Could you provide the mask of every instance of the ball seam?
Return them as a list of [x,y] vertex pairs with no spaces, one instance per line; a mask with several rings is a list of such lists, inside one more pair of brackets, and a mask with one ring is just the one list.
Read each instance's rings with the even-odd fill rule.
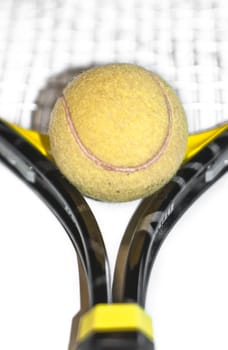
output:
[[121,172],[132,173],[146,169],[152,165],[159,160],[164,153],[170,141],[173,118],[171,105],[168,97],[166,93],[160,83],[158,79],[154,77],[151,78],[157,83],[163,96],[167,110],[168,118],[168,128],[167,133],[163,142],[161,146],[158,150],[153,156],[153,157],[142,163],[137,166],[124,167],[120,166],[116,166],[110,163],[104,161],[99,158],[89,151],[87,147],[83,143],[73,123],[72,116],[64,94],[60,98],[61,102],[63,106],[65,114],[67,124],[75,141],[85,156],[92,161],[97,165],[109,171]]

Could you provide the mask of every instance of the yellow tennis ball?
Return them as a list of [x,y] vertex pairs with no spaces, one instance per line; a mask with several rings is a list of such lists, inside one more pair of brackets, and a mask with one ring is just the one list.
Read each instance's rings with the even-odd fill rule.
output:
[[111,201],[127,201],[146,196],[154,192],[166,184],[175,173],[182,162],[186,150],[187,138],[187,125],[184,111],[173,89],[156,74],[132,64],[111,64],[87,70],[73,80],[65,89],[62,95],[57,101],[51,114],[49,132],[52,154],[58,167],[71,183],[86,195],[100,200]]

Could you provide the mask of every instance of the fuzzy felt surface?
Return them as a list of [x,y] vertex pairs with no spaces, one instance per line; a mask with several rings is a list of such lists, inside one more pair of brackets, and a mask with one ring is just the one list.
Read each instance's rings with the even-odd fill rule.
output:
[[[86,195],[102,200],[113,201],[126,201],[149,195],[165,184],[175,173],[183,159],[186,150],[187,136],[187,124],[183,109],[174,91],[157,75],[137,66],[129,64],[115,64],[94,68],[83,73],[70,83],[56,103],[51,115],[49,130],[50,141],[53,156],[59,168],[68,179]],[[111,167],[102,166],[106,164]]]

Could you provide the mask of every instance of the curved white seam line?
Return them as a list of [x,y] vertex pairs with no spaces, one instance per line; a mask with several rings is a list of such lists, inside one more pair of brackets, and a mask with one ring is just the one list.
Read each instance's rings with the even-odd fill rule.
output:
[[165,100],[166,105],[168,114],[168,122],[169,122],[167,134],[163,143],[161,147],[153,157],[142,164],[137,166],[127,167],[121,167],[110,164],[112,163],[105,162],[100,159],[91,153],[85,146],[82,142],[74,125],[72,119],[71,114],[64,95],[60,96],[64,108],[66,117],[67,123],[76,142],[79,146],[83,153],[91,160],[99,166],[100,166],[107,170],[121,172],[126,172],[131,173],[142,170],[147,168],[157,161],[163,154],[170,140],[171,135],[172,123],[172,112],[169,100],[167,96],[164,92],[158,80],[154,78],[159,86],[162,94]]

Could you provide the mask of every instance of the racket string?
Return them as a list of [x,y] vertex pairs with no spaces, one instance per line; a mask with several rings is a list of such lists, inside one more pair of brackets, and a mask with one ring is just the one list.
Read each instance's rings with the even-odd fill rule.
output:
[[[119,0],[115,3],[99,1],[97,7],[92,3],[70,0],[65,3],[51,0],[45,3],[21,1],[11,1],[1,5],[1,13],[0,56],[0,74],[1,78],[0,99],[2,110],[2,116],[25,127],[31,126],[31,114],[37,117],[36,128],[44,132],[53,102],[48,96],[48,80],[66,72],[70,67],[85,68],[96,64],[124,61],[140,64],[162,75],[174,87],[181,98],[188,117],[190,132],[206,129],[226,120],[228,115],[227,92],[228,50],[227,51],[228,24],[227,5],[225,0],[217,2],[200,0],[191,2],[184,1],[180,4],[174,0],[163,2],[130,2],[123,5]],[[46,89],[46,105],[40,103],[38,94]]]

